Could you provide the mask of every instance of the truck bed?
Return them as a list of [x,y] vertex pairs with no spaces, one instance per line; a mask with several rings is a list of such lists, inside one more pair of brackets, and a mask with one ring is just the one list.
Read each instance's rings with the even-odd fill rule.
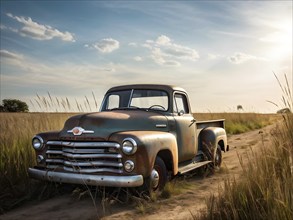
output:
[[197,121],[196,124],[198,132],[198,133],[203,129],[207,127],[218,127],[225,128],[225,119],[219,119],[217,120],[200,121]]

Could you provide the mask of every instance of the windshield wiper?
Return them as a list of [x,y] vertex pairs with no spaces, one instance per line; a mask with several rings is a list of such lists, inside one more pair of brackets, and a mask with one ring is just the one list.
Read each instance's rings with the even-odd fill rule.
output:
[[145,109],[135,106],[132,106],[128,107],[120,107],[119,109],[119,107],[111,109],[109,109],[110,111],[117,110],[144,110],[145,112]]

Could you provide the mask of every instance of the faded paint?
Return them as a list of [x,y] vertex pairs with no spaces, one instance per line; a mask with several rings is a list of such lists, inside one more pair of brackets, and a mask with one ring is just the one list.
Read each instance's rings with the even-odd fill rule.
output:
[[[103,112],[86,114],[71,118],[67,120],[63,129],[60,133],[60,137],[73,137],[67,131],[77,126],[81,127],[87,130],[92,130],[95,132],[92,134],[84,134],[80,137],[92,138],[91,137],[99,138],[104,140],[108,140],[110,135],[113,133],[124,131],[134,131],[138,130],[145,131],[169,131],[168,124],[166,117],[161,114],[157,113],[153,111],[131,110],[117,110],[113,111],[107,111]],[[156,124],[166,124],[166,127],[157,127]]]
[[[161,156],[172,175],[177,175],[179,163],[188,165],[197,155],[198,150],[202,148],[202,143],[210,143],[214,148],[219,142],[223,143],[223,151],[227,151],[227,139],[224,127],[224,120],[218,120],[202,122],[196,122],[191,113],[190,105],[185,90],[174,86],[160,85],[130,85],[128,86],[121,86],[112,88],[106,93],[105,98],[108,93],[132,89],[139,89],[162,90],[168,93],[169,107],[167,111],[160,111],[145,109],[129,109],[106,111],[73,116],[66,121],[63,129],[59,132],[49,132],[37,134],[44,140],[44,147],[40,150],[36,150],[36,156],[41,155],[46,158],[47,147],[46,143],[49,141],[59,141],[59,143],[64,143],[61,141],[67,141],[73,144],[73,149],[75,149],[74,143],[89,143],[91,142],[114,143],[117,147],[112,150],[110,146],[102,155],[108,158],[112,154],[118,155],[114,163],[123,164],[130,159],[134,164],[134,168],[131,172],[127,172],[123,169],[116,172],[114,169],[109,168],[107,172],[95,171],[87,177],[97,181],[97,185],[106,183],[95,178],[95,174],[100,176],[106,175],[109,181],[115,180],[115,176],[125,177],[127,178],[120,178],[121,182],[119,186],[137,186],[140,182],[141,177],[145,178],[149,177],[153,168],[157,155]],[[46,164],[40,163],[37,168],[29,170],[31,176],[38,179],[44,179],[43,172],[36,171],[39,169],[51,170],[52,175],[56,172],[58,172],[52,180],[62,177],[63,172],[65,177],[64,181],[73,183],[75,178],[78,184],[81,180],[78,176],[79,171],[71,172],[58,165],[53,169],[46,169]],[[188,112],[182,114],[174,111],[174,93],[185,95],[188,107]],[[127,155],[122,152],[122,143],[125,138],[132,138],[137,144],[137,151],[132,155]],[[70,131],[76,127],[79,127],[90,132],[74,135]],[[95,155],[97,156],[85,161],[87,163],[95,160],[100,155]],[[59,156],[62,157],[64,148],[58,149]],[[86,146],[85,151],[92,151],[93,147]],[[134,182],[129,185],[128,180]]]

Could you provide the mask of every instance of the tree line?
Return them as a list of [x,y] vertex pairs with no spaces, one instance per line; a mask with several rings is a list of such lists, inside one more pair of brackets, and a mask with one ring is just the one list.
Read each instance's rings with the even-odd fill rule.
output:
[[27,103],[17,99],[4,99],[3,98],[2,103],[0,106],[0,112],[29,112],[29,108],[27,104]]

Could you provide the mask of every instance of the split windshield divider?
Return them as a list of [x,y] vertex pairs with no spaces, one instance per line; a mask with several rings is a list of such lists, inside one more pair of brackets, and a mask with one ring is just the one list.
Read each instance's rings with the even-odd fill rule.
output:
[[128,105],[127,108],[130,108],[130,105],[131,103],[134,90],[133,88],[131,91],[131,93],[129,99]]

